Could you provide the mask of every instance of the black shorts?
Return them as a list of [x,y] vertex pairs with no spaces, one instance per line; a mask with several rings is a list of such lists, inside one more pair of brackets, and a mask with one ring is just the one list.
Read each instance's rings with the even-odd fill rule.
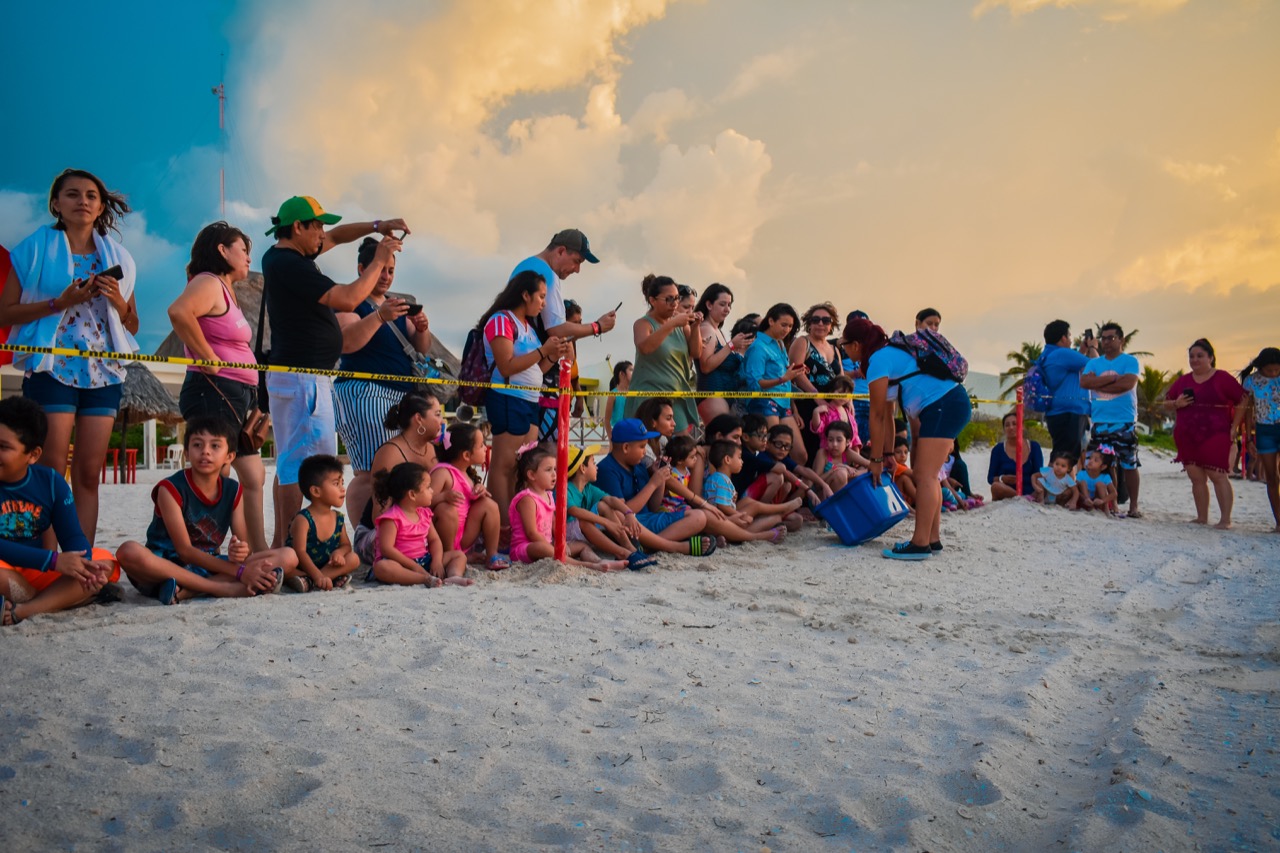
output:
[[[257,405],[257,387],[233,380],[197,372],[188,372],[179,395],[179,408],[184,420],[189,421],[197,417],[215,417],[233,425],[238,435],[249,411]],[[239,436],[236,450],[237,456],[251,456],[260,453]]]
[[1047,415],[1045,419],[1047,429],[1052,439],[1052,454],[1055,455],[1060,452],[1067,452],[1072,454],[1077,463],[1083,464],[1082,453],[1084,446],[1084,435],[1089,423],[1089,416],[1073,413]]

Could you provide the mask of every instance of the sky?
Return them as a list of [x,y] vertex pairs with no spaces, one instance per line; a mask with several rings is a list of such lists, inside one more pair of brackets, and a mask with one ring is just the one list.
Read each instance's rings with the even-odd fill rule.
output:
[[[786,300],[799,310],[828,299],[843,313],[862,308],[888,330],[909,328],[920,307],[940,309],[944,332],[978,371],[999,373],[1021,341],[1039,341],[1048,321],[1065,318],[1078,330],[1110,319],[1140,331],[1134,342],[1159,369],[1184,368],[1186,346],[1203,335],[1216,345],[1221,366],[1237,370],[1263,346],[1280,345],[1280,21],[1280,3],[1263,0],[946,0],[778,3],[773,0],[423,0],[131,3],[118,7],[76,1],[11,9],[9,42],[0,60],[10,117],[25,117],[0,138],[0,244],[13,245],[45,220],[48,185],[64,167],[88,168],[131,199],[123,239],[139,264],[140,344],[151,351],[169,331],[165,309],[185,284],[183,268],[194,233],[219,216],[218,170],[226,167],[227,218],[252,235],[260,258],[270,215],[287,196],[306,193],[349,220],[404,217],[412,229],[395,282],[425,303],[434,332],[455,351],[515,265],[564,227],[581,227],[601,260],[564,284],[591,319],[623,301],[618,331],[580,346],[582,364],[634,358],[629,325],[645,310],[638,283],[648,271],[701,288],[717,280],[734,289],[736,315]],[[353,245],[324,255],[320,266],[338,282],[355,279]],[[227,88],[227,132],[219,132],[214,84]]]

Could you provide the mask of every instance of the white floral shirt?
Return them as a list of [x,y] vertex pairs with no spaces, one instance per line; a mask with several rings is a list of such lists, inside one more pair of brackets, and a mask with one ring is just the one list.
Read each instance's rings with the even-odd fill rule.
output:
[[[106,298],[100,295],[66,310],[58,328],[55,347],[92,351],[110,351],[112,347],[106,319],[109,312],[114,310]],[[123,382],[126,376],[124,365],[116,360],[55,356],[50,375],[63,384],[71,387],[85,389],[105,387]],[[103,269],[98,254],[73,255],[73,280],[85,279]]]

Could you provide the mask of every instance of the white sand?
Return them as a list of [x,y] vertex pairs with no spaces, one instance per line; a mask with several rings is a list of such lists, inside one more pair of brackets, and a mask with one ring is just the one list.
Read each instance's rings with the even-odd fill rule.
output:
[[[808,531],[782,547],[748,545],[707,559],[665,558],[659,571],[603,576],[546,563],[479,580],[469,591],[371,588],[243,601],[196,601],[168,609],[141,599],[28,621],[3,633],[4,676],[0,683],[0,845],[5,849],[331,849],[522,850],[552,847],[617,850],[1091,850],[1274,849],[1280,834],[1280,783],[1276,779],[1279,536],[1272,535],[1262,486],[1238,481],[1237,531],[1188,527],[1190,491],[1177,467],[1147,455],[1142,492],[1147,519],[1122,521],[1011,502],[944,519],[946,554],[921,564],[889,563],[873,548],[843,549],[828,532]],[[107,486],[103,491],[103,546],[143,533],[148,487]]]

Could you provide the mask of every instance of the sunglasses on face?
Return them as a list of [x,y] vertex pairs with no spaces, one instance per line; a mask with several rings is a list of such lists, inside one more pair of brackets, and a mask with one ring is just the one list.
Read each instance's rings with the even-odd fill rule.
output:
[[810,319],[810,324],[816,324],[831,325],[832,321],[832,317],[822,316],[812,316]]

